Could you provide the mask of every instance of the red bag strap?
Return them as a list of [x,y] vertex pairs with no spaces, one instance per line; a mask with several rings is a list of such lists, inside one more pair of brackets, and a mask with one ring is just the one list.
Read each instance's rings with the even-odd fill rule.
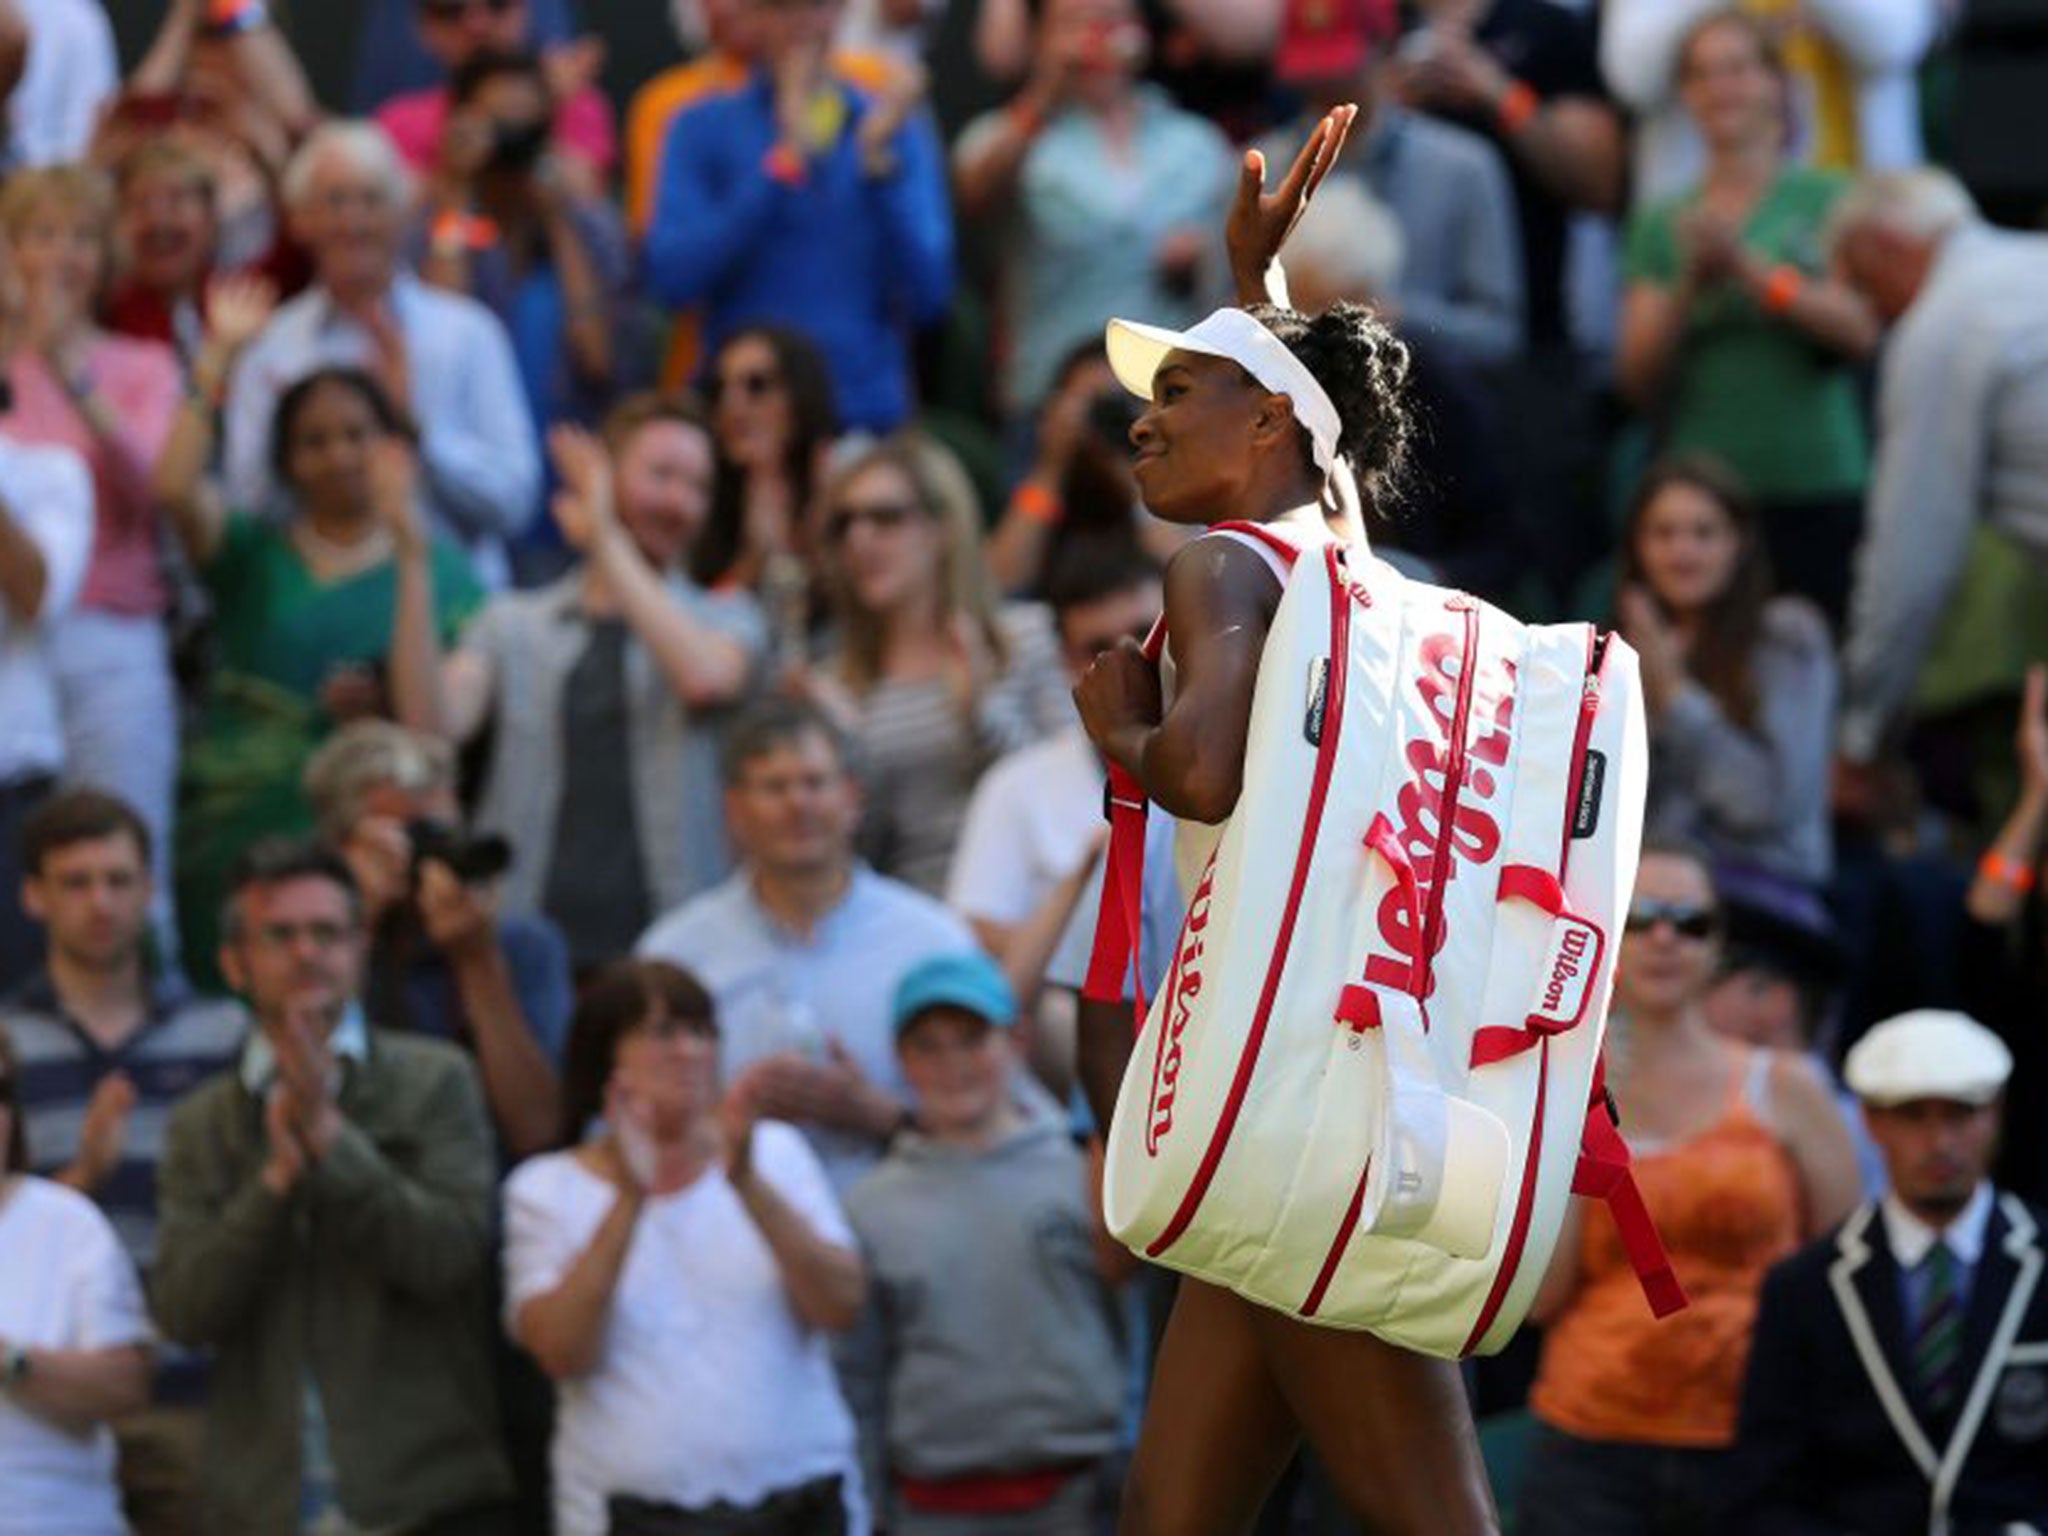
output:
[[1605,1202],[1614,1220],[1625,1251],[1655,1317],[1664,1318],[1689,1304],[1633,1175],[1631,1153],[1620,1133],[1604,1082],[1604,1057],[1596,1066],[1571,1192]]
[[1269,526],[1243,520],[1229,520],[1209,526],[1209,532],[1234,532],[1251,537],[1276,554],[1290,570],[1301,552],[1301,545]]
[[[1105,789],[1105,819],[1111,824],[1093,947],[1082,995],[1090,1001],[1115,1003],[1121,999],[1126,978],[1132,978],[1136,1027],[1141,1029],[1148,1007],[1142,976],[1133,974],[1140,946],[1149,802],[1137,780],[1119,765],[1111,764]],[[1163,615],[1154,625],[1142,646],[1147,659],[1156,664],[1164,650],[1166,629]]]

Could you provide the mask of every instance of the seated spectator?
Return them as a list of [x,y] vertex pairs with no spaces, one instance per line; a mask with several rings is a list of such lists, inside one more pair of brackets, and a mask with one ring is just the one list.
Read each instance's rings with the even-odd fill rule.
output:
[[93,535],[93,489],[90,473],[79,456],[63,448],[22,446],[6,436],[0,415],[0,717],[7,725],[0,733],[0,993],[21,984],[40,960],[40,939],[18,903],[23,873],[19,852],[22,823],[49,794],[65,759],[65,742],[56,682],[48,653],[49,630],[74,604],[89,564]]
[[[1915,72],[1935,34],[1941,7],[1932,0],[1834,0],[1793,8],[1771,1],[1744,6],[1784,32],[1787,63],[1787,136],[1799,163],[1835,170],[1908,168],[1921,162],[1921,113]],[[1633,118],[1633,200],[1637,205],[1676,195],[1699,176],[1707,156],[1698,127],[1682,109],[1681,57],[1687,37],[1707,17],[1726,8],[1727,0],[1607,0],[1600,14],[1600,64],[1610,91]]]
[[2048,1354],[2048,1290],[2039,1287],[2044,1213],[1994,1184],[1990,1174],[2005,1109],[2010,1057],[1995,1036],[1965,1015],[1921,1010],[1878,1024],[1849,1054],[1845,1069],[1889,1169],[1891,1193],[1859,1207],[1839,1229],[1774,1268],[1764,1285],[1742,1398],[1740,1441],[1730,1477],[1730,1529],[1774,1533],[1855,1531],[1862,1536],[1915,1536],[1926,1531],[2015,1532],[2048,1527],[2048,1470],[2040,1363]]
[[48,1536],[57,1531],[85,1536],[127,1536],[115,1471],[115,1444],[108,1422],[141,1407],[148,1395],[151,1332],[137,1275],[106,1217],[83,1194],[29,1173],[16,1052],[0,1029],[0,1250],[11,1257],[0,1268],[0,1476],[7,1494],[0,1502],[0,1532],[8,1536]]
[[1740,483],[1710,459],[1679,457],[1650,466],[1638,488],[1624,531],[1616,623],[1639,656],[1651,751],[1646,827],[1649,835],[1698,842],[1716,859],[1767,868],[1819,888],[1832,871],[1827,775],[1837,681],[1831,645],[1822,616],[1799,597],[1773,597],[1757,514]]
[[1857,539],[1869,454],[1853,366],[1869,356],[1878,337],[1873,318],[1857,293],[1830,275],[1822,251],[1822,226],[1846,185],[1839,174],[1800,167],[1785,154],[1787,91],[1785,66],[1769,30],[1743,11],[1718,11],[1690,30],[1680,54],[1680,86],[1686,112],[1701,125],[1709,156],[1703,180],[1675,198],[1638,208],[1631,222],[1626,261],[1627,279],[1617,367],[1620,385],[1636,407],[1658,421],[1664,449],[1715,454],[1731,465],[1761,505],[1761,526],[1781,586],[1815,599],[1837,624],[1846,606],[1848,564]]
[[0,218],[22,303],[4,368],[11,400],[4,431],[18,441],[66,447],[84,459],[94,478],[93,552],[74,608],[49,629],[49,655],[58,690],[65,737],[67,777],[116,792],[143,816],[157,851],[158,925],[167,948],[172,938],[168,856],[177,755],[177,707],[164,620],[170,597],[161,563],[152,479],[179,405],[178,361],[168,347],[104,333],[94,322],[95,306],[109,274],[114,210],[110,187],[97,173],[71,165],[13,174],[0,198]]
[[[2039,1104],[2048,1092],[2048,1036],[2039,1026],[2039,1001],[2048,995],[2048,899],[2039,893],[2041,872],[2048,867],[2048,669],[2038,664],[2029,669],[2015,733],[2015,751],[2021,782],[2001,827],[1980,858],[1965,897],[1965,923],[1956,966],[1967,1011],[1999,1036],[2014,1057],[2011,1097],[2018,1103]],[[2048,1203],[2048,1135],[2036,1133],[2002,1137],[1996,1168],[2000,1185],[2036,1204]]]
[[1449,358],[1470,367],[1496,367],[1516,356],[1523,346],[1525,301],[1519,240],[1508,172],[1494,147],[1466,129],[1409,111],[1393,93],[1390,17],[1362,18],[1327,35],[1304,32],[1274,61],[1278,78],[1298,90],[1307,108],[1300,121],[1275,131],[1265,147],[1268,162],[1286,163],[1316,120],[1344,102],[1355,102],[1360,110],[1333,174],[1360,180],[1373,197],[1392,211],[1400,226],[1407,252],[1399,285],[1389,297],[1404,334],[1431,342]]
[[638,944],[641,957],[671,961],[700,976],[718,1006],[722,1075],[733,1082],[746,1075],[761,1114],[801,1125],[840,1190],[873,1165],[889,1139],[907,1121],[906,1092],[893,1049],[890,1007],[896,985],[910,968],[932,954],[972,948],[972,935],[959,919],[923,894],[859,865],[853,856],[861,799],[846,740],[825,715],[805,705],[774,703],[757,707],[733,726],[722,759],[728,829],[743,866],[729,881],[658,920]]
[[[0,1036],[11,1040],[19,1114],[37,1158],[33,1169],[93,1199],[112,1224],[134,1270],[147,1275],[155,1259],[158,1215],[157,1174],[166,1123],[175,1104],[197,1081],[224,1067],[242,1043],[246,1018],[233,1003],[198,997],[173,973],[150,965],[147,952],[152,877],[148,827],[126,803],[96,791],[73,788],[46,800],[23,827],[24,902],[48,935],[43,969],[0,1004]],[[205,1372],[199,1359],[175,1352],[160,1360],[148,1411],[124,1417],[117,1426],[128,1515],[146,1533],[198,1529],[198,1465]]]
[[551,439],[563,485],[555,512],[582,563],[550,587],[494,598],[471,625],[449,663],[451,717],[457,739],[469,740],[491,725],[476,815],[478,826],[506,837],[517,852],[504,889],[506,911],[546,914],[567,938],[570,957],[580,972],[627,953],[652,920],[726,878],[730,865],[717,789],[717,731],[754,680],[767,640],[759,610],[745,593],[706,593],[684,573],[710,507],[714,452],[703,416],[688,399],[642,395],[612,413],[604,444],[562,428]]
[[358,888],[370,944],[363,991],[377,1026],[452,1041],[472,1053],[503,1153],[512,1161],[551,1146],[559,1117],[557,1076],[572,998],[570,973],[561,936],[544,918],[497,916],[491,844],[461,831],[455,792],[455,754],[446,742],[385,721],[362,720],[339,730],[308,760],[304,788],[323,839],[348,862]]
[[[2048,283],[2048,235],[2007,232],[1983,224],[1963,187],[1945,172],[1929,169],[1868,176],[1843,200],[1832,222],[1835,263],[1892,330],[1878,377],[1879,444],[1845,647],[1840,752],[1851,767],[1869,765],[1905,712],[1941,621],[1952,610],[1980,528],[1997,548],[2037,572],[2048,571]],[[1974,743],[1982,761],[2001,751],[2022,683],[2015,674],[1998,686],[1987,732]]]
[[114,34],[104,7],[95,0],[10,0],[27,33],[27,64],[7,98],[5,149],[0,166],[8,170],[41,167],[83,159],[102,105],[118,90],[121,73]]
[[1691,854],[1651,844],[1642,856],[1616,973],[1608,1077],[1626,1112],[1638,1183],[1690,1301],[1686,1309],[1662,1320],[1652,1318],[1610,1222],[1588,1222],[1573,1203],[1531,1315],[1545,1325],[1541,1362],[1529,1403],[1541,1425],[1524,1481],[1518,1530],[1537,1536],[1659,1530],[1677,1533],[1721,1531],[1715,1505],[1735,1429],[1743,1367],[1764,1270],[1848,1211],[1858,1194],[1854,1154],[1839,1113],[1819,1075],[1799,1059],[1737,1046],[1713,1034],[1700,1003],[1713,976],[1719,916],[1707,867]]
[[1077,346],[1059,366],[1036,426],[1032,467],[1012,492],[1003,515],[987,542],[986,560],[999,592],[1039,595],[1049,574],[1064,564],[1069,550],[1081,545],[1097,551],[1140,549],[1163,564],[1187,537],[1186,531],[1149,514],[1143,507],[1132,471],[1131,431],[1139,406],[1114,378],[1100,336]]
[[869,431],[893,431],[914,408],[906,326],[932,322],[944,315],[954,281],[952,228],[937,133],[919,99],[904,91],[872,98],[846,85],[826,64],[841,0],[792,5],[776,0],[748,0],[760,49],[746,87],[703,100],[674,119],[661,158],[661,187],[644,244],[648,290],[673,307],[701,307],[707,344],[716,349],[742,327],[765,322],[783,323],[810,336],[827,357],[842,422]]
[[1234,186],[1231,146],[1213,124],[1175,105],[1163,92],[1140,82],[1152,45],[1134,0],[1049,0],[1039,11],[1031,76],[1015,100],[968,126],[954,151],[954,187],[963,218],[1005,222],[1004,326],[1008,347],[1000,404],[1010,419],[1030,419],[1052,390],[1058,365],[1078,344],[1098,334],[1107,315],[1136,312],[1166,326],[1186,326],[1206,312],[1226,277],[1215,235]]
[[370,1027],[360,997],[366,937],[351,873],[337,855],[309,845],[269,842],[249,848],[232,881],[219,963],[257,1022],[235,1067],[203,1082],[171,1116],[160,1175],[161,1232],[151,1301],[168,1336],[213,1351],[205,1467],[206,1531],[266,1533],[321,1528],[322,1522],[441,1535],[503,1531],[511,1479],[499,1445],[489,1354],[490,1227],[495,1162],[483,1101],[467,1058],[448,1044]]
[[375,377],[351,368],[322,368],[285,391],[272,420],[271,464],[295,500],[295,516],[282,524],[227,509],[202,478],[213,433],[203,399],[261,323],[262,291],[239,284],[217,291],[194,390],[165,455],[158,487],[180,539],[213,598],[219,656],[182,759],[177,867],[187,962],[208,977],[225,870],[246,843],[261,835],[304,832],[312,825],[298,782],[306,760],[333,726],[363,715],[388,714],[414,729],[437,733],[445,727],[439,677],[442,655],[482,597],[458,547],[425,531],[420,482],[431,474],[415,459],[405,424]]
[[755,592],[766,606],[780,660],[794,665],[808,654],[812,599],[809,548],[816,496],[822,488],[827,458],[839,431],[831,378],[822,354],[803,335],[780,326],[751,325],[738,330],[718,348],[707,371],[706,382],[718,455],[717,476],[709,522],[691,554],[692,574],[707,588]]
[[917,1123],[847,1198],[847,1212],[872,1277],[866,1324],[850,1352],[847,1375],[869,1449],[872,1491],[888,1530],[902,1536],[970,1533],[1086,1531],[1093,1528],[1102,1465],[1119,1445],[1125,1386],[1120,1321],[1110,1287],[1135,1271],[1138,1263],[1101,1225],[1098,1168],[1075,1147],[1060,1116],[1020,1112],[1010,1091],[1016,1002],[996,962],[981,954],[928,959],[903,978],[894,1003],[897,1050],[916,1105]]
[[908,433],[887,440],[851,461],[828,488],[821,517],[824,580],[831,598],[837,648],[801,684],[841,717],[860,745],[866,799],[861,845],[875,868],[928,892],[940,891],[975,781],[994,758],[1050,734],[1075,718],[1047,612],[1037,605],[997,605],[981,558],[979,513],[972,485],[949,452],[926,438]]
[[[1001,963],[1012,988],[1024,1005],[1023,1051],[1033,1068],[1055,1088],[1071,1083],[1073,1071],[1072,1019],[1039,993],[1049,964],[1076,918],[1092,924],[1098,903],[1085,898],[1099,887],[1105,765],[1074,714],[1062,730],[997,760],[976,783],[951,861],[946,891],[947,904],[967,919],[981,945]],[[1096,657],[1128,636],[1143,640],[1164,605],[1159,566],[1134,550],[1076,544],[1066,550],[1047,585],[1068,679],[1076,683]],[[1171,819],[1159,813],[1148,820],[1147,917],[1170,926],[1162,938],[1170,951],[1181,914],[1170,851]]]
[[856,1323],[866,1290],[861,1262],[823,1169],[801,1134],[764,1116],[747,1074],[721,1090],[719,1025],[711,998],[694,978],[659,960],[609,966],[586,990],[573,1025],[561,1151],[528,1161],[505,1185],[507,1328],[559,1385],[552,1462],[556,1536],[641,1536],[713,1528],[796,1533],[863,1530],[854,1430],[823,1337]]
[[551,86],[544,65],[536,54],[478,52],[457,69],[449,89],[451,101],[415,253],[418,270],[426,283],[481,300],[508,330],[537,433],[564,420],[593,425],[641,359],[623,353],[630,342],[630,253],[618,215],[606,199],[579,191],[559,163],[563,149],[550,125]]
[[[672,125],[680,113],[709,97],[739,89],[747,83],[761,48],[752,0],[674,0],[671,9],[686,61],[656,75],[637,90],[627,108],[624,141],[623,197],[627,221],[635,239],[644,239],[651,221],[661,179],[661,158]],[[847,52],[842,31],[826,61],[833,76],[858,91],[877,96],[902,74],[897,60],[878,52]]]
[[[604,185],[618,160],[614,110],[595,80],[603,58],[601,45],[589,40],[578,43],[563,41],[547,49],[550,69],[567,89],[555,90],[554,129],[563,153],[576,163],[578,186],[592,194]],[[536,46],[528,0],[412,0],[418,39],[451,81],[478,55],[513,53]],[[376,106],[375,117],[409,167],[423,175],[435,165],[449,117],[459,105],[449,85],[429,85],[394,96]]]
[[504,541],[524,530],[538,509],[539,455],[512,348],[502,325],[476,301],[423,286],[399,260],[410,180],[383,133],[369,124],[338,122],[320,128],[294,156],[283,190],[296,235],[312,254],[314,286],[280,308],[235,365],[225,398],[224,455],[228,496],[240,509],[268,510],[280,487],[270,454],[276,405],[284,392],[320,366],[358,366],[375,375],[386,395],[417,430],[426,502],[437,530],[462,540],[482,580],[502,582],[506,569]]

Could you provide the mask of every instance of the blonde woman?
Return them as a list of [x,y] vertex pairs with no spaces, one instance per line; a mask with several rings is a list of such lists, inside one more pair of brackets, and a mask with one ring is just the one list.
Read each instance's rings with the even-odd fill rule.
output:
[[1073,718],[1048,612],[1036,605],[998,604],[982,557],[980,509],[966,472],[946,449],[916,434],[898,434],[853,458],[829,483],[817,534],[836,638],[824,664],[803,678],[804,691],[837,715],[860,747],[868,797],[862,850],[880,871],[938,895],[976,777],[995,757],[1057,730]]

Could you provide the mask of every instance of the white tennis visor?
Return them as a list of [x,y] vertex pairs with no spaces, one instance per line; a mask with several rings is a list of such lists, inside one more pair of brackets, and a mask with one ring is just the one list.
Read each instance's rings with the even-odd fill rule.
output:
[[1294,414],[1310,435],[1315,461],[1326,477],[1334,472],[1341,427],[1338,412],[1310,371],[1279,338],[1243,309],[1225,307],[1217,310],[1185,332],[1113,318],[1107,326],[1106,341],[1109,362],[1120,383],[1134,395],[1150,400],[1155,374],[1168,353],[1177,350],[1225,358],[1237,363],[1269,392],[1289,397]]

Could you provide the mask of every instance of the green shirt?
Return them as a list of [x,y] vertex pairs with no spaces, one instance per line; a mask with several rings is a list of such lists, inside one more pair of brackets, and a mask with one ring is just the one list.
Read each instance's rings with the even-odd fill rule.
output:
[[[1736,471],[1763,502],[1831,498],[1859,493],[1867,481],[1870,449],[1851,364],[1766,313],[1747,291],[1731,282],[1701,289],[1687,314],[1661,423],[1665,449],[1713,453]],[[1788,166],[1760,199],[1741,230],[1744,246],[1774,264],[1788,264],[1811,276],[1826,270],[1821,234],[1828,211],[1848,184],[1840,174]],[[1628,281],[1676,287],[1683,262],[1678,220],[1697,202],[1697,191],[1641,209],[1630,222],[1625,260]]]

